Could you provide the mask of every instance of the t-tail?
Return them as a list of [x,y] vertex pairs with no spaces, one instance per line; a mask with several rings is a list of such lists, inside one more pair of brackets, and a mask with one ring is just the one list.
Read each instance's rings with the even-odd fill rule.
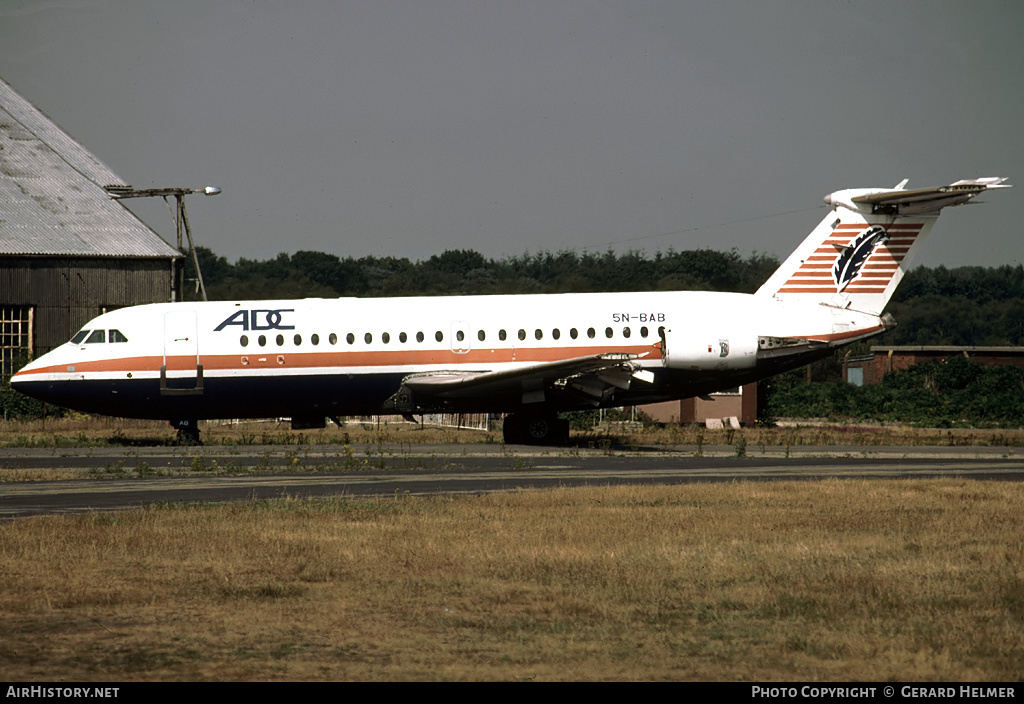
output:
[[958,181],[948,186],[916,190],[905,190],[906,179],[892,189],[846,189],[829,194],[824,201],[833,208],[826,217],[757,292],[759,296],[789,301],[817,303],[880,315],[937,219],[942,208],[967,203],[986,190],[1010,187],[1002,177]]

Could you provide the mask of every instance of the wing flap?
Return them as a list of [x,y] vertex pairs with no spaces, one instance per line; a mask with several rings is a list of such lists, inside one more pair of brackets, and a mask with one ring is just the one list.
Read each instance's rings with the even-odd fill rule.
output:
[[570,389],[591,403],[614,395],[615,389],[627,388],[633,378],[652,383],[654,374],[640,368],[635,360],[651,353],[646,352],[641,354],[623,353],[608,353],[538,364],[507,370],[453,370],[417,373],[405,377],[400,387],[384,404],[384,410],[405,413],[421,412],[426,409],[441,409],[453,404],[465,406],[474,399],[484,399],[502,396],[518,396],[521,404],[543,403],[554,389],[564,392]]
[[403,385],[414,393],[442,399],[455,399],[481,395],[534,391],[542,389],[560,380],[584,374],[616,369],[643,355],[619,353],[608,353],[533,365],[522,368],[498,371],[449,371],[429,372],[411,375],[405,379]]

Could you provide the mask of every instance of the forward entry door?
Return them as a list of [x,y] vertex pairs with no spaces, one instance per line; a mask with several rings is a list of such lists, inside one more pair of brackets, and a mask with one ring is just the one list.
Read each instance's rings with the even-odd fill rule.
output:
[[167,312],[164,317],[164,339],[160,389],[162,395],[197,395],[203,393],[203,368],[199,357],[197,320],[195,312],[184,310]]

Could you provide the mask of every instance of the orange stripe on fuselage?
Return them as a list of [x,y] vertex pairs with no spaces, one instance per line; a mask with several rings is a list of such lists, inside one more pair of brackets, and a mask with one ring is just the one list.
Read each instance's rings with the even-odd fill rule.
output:
[[[301,368],[403,367],[433,365],[457,367],[470,365],[479,366],[529,362],[542,363],[609,353],[646,354],[645,359],[661,359],[660,343],[629,346],[588,346],[529,348],[484,348],[456,354],[449,349],[417,350],[382,350],[309,352],[284,347],[262,348],[252,351],[242,349],[238,353],[199,356],[205,371],[280,368]],[[24,379],[37,374],[86,374],[92,372],[158,372],[164,361],[164,356],[140,356],[79,362],[51,366],[18,372]],[[168,371],[195,371],[195,355],[167,358]],[[75,372],[68,372],[68,366],[74,366]]]
[[884,325],[879,324],[870,328],[854,330],[842,333],[835,333],[827,335],[814,335],[804,336],[806,339],[821,342],[833,342],[846,339],[861,337],[885,329]]

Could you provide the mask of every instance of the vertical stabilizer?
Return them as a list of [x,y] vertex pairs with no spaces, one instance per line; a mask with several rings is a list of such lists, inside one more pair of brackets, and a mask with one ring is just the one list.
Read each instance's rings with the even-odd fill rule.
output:
[[758,296],[803,302],[817,303],[875,314],[880,314],[913,261],[943,208],[966,203],[985,190],[1002,187],[1005,179],[988,178],[960,181],[945,187],[907,191],[905,179],[894,189],[851,189],[832,193],[824,199],[833,209],[796,250],[757,292]]

